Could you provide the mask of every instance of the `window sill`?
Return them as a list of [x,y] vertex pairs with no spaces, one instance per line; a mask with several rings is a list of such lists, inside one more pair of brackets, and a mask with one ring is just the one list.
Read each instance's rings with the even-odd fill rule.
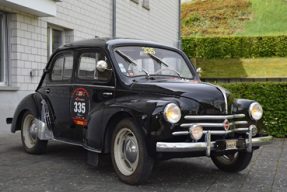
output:
[[19,89],[19,87],[5,86],[0,86],[0,91],[18,91]]
[[150,7],[148,6],[142,5],[143,8],[149,11],[150,9]]

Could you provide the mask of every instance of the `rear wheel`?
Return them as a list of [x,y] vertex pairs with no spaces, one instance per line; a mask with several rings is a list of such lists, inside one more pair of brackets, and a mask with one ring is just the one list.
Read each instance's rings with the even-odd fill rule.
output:
[[152,171],[153,165],[154,160],[149,156],[142,132],[136,125],[132,119],[124,119],[118,123],[114,131],[112,138],[112,144],[111,153],[113,166],[115,171],[120,179],[124,182],[131,185],[140,184],[146,181],[150,175]]
[[220,156],[212,156],[211,158],[215,165],[220,169],[224,171],[231,172],[238,172],[243,170],[248,166],[251,161],[253,152],[249,153],[250,152],[235,152],[237,153],[228,154]]
[[33,154],[41,154],[45,152],[46,150],[47,142],[49,141],[43,140],[39,140],[38,135],[38,128],[36,124],[34,116],[30,113],[32,112],[27,111],[24,115],[22,120],[21,129],[21,137],[23,146],[26,152]]

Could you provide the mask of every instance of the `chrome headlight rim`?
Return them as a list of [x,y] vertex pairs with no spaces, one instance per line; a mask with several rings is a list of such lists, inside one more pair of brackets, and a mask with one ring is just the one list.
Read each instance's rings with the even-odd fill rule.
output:
[[[170,123],[173,124],[178,123],[181,118],[181,111],[178,105],[174,103],[170,103],[166,105],[163,112],[165,120]],[[173,107],[173,110],[178,112],[178,113],[177,116],[178,114],[177,118],[173,119],[173,118],[168,117],[168,111],[172,109]]]
[[[254,102],[250,104],[249,109],[249,115],[251,119],[257,121],[261,119],[263,115],[263,109],[261,105],[257,102]],[[254,107],[258,107],[261,114],[260,113],[259,117],[254,116],[254,114],[252,112],[254,108]]]

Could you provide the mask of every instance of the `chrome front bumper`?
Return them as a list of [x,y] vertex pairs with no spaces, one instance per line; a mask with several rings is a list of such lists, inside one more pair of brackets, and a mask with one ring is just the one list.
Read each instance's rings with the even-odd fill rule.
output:
[[[205,142],[197,142],[193,143],[181,142],[157,142],[156,144],[156,148],[157,152],[197,152],[206,151],[206,156],[210,156],[211,151],[215,150],[215,141],[210,141],[211,135],[208,131],[205,137]],[[246,145],[247,145],[246,150],[250,152],[252,151],[252,147],[257,147],[263,145],[270,144],[274,137],[270,136],[265,136],[267,137],[256,137],[254,138],[250,137],[247,139],[245,139]]]

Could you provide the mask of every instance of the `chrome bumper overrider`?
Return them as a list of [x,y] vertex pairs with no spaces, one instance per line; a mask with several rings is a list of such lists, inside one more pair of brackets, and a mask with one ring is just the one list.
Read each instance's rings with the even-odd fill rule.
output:
[[[157,152],[195,152],[206,151],[206,155],[210,157],[210,152],[215,149],[214,144],[215,146],[215,141],[210,141],[210,133],[207,133],[205,138],[205,142],[185,143],[187,142],[157,142],[156,147]],[[255,147],[268,144],[273,140],[273,136],[265,136],[267,137],[263,137],[249,138],[245,140],[247,146],[246,150],[250,152],[252,151],[252,147]]]

